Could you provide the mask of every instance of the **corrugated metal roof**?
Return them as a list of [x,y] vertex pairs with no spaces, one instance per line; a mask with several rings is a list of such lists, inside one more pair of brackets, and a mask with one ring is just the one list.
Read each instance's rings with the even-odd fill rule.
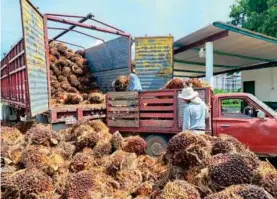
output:
[[208,26],[190,34],[174,42],[174,76],[183,76],[196,77],[205,75],[205,58],[199,58],[199,52],[200,48],[204,47],[206,41],[213,41],[214,49],[214,73],[216,74],[233,71],[244,70],[263,64],[263,68],[271,64],[277,65],[277,38],[270,37],[262,34],[257,33],[241,28],[236,27],[232,25],[221,22],[215,22]]

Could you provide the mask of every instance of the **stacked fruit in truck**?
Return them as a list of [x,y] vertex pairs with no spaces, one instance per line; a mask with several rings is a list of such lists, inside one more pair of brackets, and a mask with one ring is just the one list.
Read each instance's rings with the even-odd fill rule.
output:
[[99,88],[96,81],[96,78],[90,73],[87,61],[84,57],[84,51],[80,50],[75,52],[72,50],[67,48],[66,44],[52,42],[50,45],[50,72],[51,92],[51,96],[52,104],[56,105],[57,104],[99,104],[104,102],[105,98],[103,94],[99,92]]

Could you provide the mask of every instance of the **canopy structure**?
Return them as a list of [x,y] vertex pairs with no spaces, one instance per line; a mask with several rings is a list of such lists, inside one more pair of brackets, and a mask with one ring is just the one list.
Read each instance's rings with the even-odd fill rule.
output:
[[203,48],[205,54],[205,44],[212,42],[213,50],[213,73],[214,75],[226,73],[232,73],[244,70],[248,70],[271,67],[277,67],[277,38],[271,37],[221,22],[215,22],[208,26],[186,36],[174,42],[174,77],[203,77],[206,73],[206,61],[205,57],[201,58],[199,54],[200,49]]

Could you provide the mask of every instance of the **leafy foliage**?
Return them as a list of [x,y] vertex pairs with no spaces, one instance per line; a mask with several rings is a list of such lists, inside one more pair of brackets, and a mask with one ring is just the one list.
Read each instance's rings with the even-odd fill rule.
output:
[[231,6],[231,14],[230,12],[229,16],[231,19],[230,23],[237,26],[248,29],[252,31],[258,32],[264,34],[275,37],[277,37],[277,0],[237,0],[235,4]]
[[[240,106],[241,101],[240,101],[237,99],[226,99],[222,101],[223,106],[224,105],[228,105],[229,107],[229,105]],[[213,90],[214,94],[221,94],[228,93],[232,93],[232,92],[227,90],[221,89],[215,89]],[[240,89],[236,92],[240,92],[242,90]]]

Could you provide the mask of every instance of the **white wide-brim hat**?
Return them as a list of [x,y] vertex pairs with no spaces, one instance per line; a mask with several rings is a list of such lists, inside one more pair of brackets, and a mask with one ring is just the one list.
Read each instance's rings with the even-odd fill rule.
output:
[[178,98],[184,99],[186,100],[190,100],[198,96],[198,92],[194,91],[193,88],[189,87],[182,89],[182,91],[178,96]]

